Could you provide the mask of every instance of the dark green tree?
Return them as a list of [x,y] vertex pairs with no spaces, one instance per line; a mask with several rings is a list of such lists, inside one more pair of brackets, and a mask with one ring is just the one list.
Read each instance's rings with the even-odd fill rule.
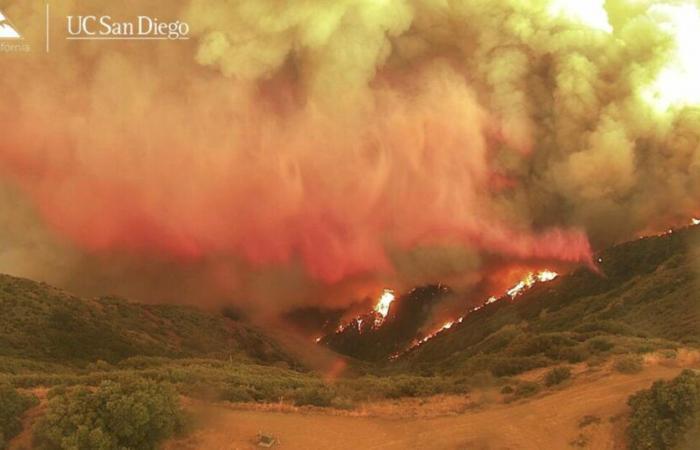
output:
[[158,443],[172,435],[182,426],[183,418],[176,393],[167,385],[147,380],[136,380],[120,383],[105,381],[94,391],[85,387],[74,388],[51,396],[45,417],[37,424],[35,432],[36,442],[39,447],[50,449],[78,449],[113,450],[122,449],[147,450],[154,449]]
[[682,442],[686,433],[698,419],[698,409],[700,405],[700,376],[689,370],[685,370],[677,377],[670,381],[656,381],[650,389],[637,392],[627,401],[632,410],[628,432],[631,450],[659,450],[672,449]]

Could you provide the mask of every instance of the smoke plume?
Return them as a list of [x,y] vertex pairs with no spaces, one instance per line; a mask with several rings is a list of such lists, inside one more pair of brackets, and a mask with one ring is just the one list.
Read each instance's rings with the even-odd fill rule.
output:
[[[691,47],[700,40],[700,3],[694,0],[523,1],[369,0],[200,0],[118,4],[99,0],[86,6],[70,0],[54,5],[52,52],[43,52],[43,4],[16,1],[3,10],[33,46],[31,53],[2,54],[0,158],[0,270],[43,278],[87,290],[112,289],[175,301],[233,300],[276,310],[304,304],[342,304],[388,284],[398,287],[447,280],[476,285],[484,265],[533,261],[592,264],[591,250],[689,217],[700,210],[700,92],[696,82],[700,69]],[[147,14],[190,23],[191,40],[146,42],[80,42],[65,40],[65,15],[109,14],[116,20]]]

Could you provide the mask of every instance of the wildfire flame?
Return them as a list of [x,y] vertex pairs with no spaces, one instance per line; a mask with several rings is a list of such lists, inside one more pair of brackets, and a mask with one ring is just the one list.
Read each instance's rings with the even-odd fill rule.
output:
[[370,317],[372,313],[358,316],[349,322],[340,324],[335,331],[337,333],[342,333],[348,326],[352,326],[356,327],[358,331],[362,332],[363,330],[362,326],[366,318],[373,319],[373,321],[367,322],[372,324],[371,328],[377,328],[382,325],[388,314],[391,303],[395,300],[395,295],[393,290],[386,288],[383,292],[373,309],[374,313],[374,317]]
[[546,282],[555,279],[558,275],[557,273],[546,269],[537,273],[529,272],[523,279],[510,289],[506,293],[512,298],[514,298],[538,282]]
[[395,300],[395,296],[394,292],[390,289],[384,289],[384,290],[377,304],[375,305],[374,310],[375,311],[383,317],[381,318],[386,318],[388,314],[391,303]]
[[[664,230],[660,232],[653,232],[640,234],[637,238],[642,238],[652,236],[667,236],[672,234],[676,231],[685,227],[685,226],[677,228],[669,228]],[[691,217],[690,226],[696,226],[700,225],[700,218]]]
[[507,291],[507,295],[508,295],[512,298],[514,298],[521,293],[526,289],[530,287],[535,283],[535,279],[532,273],[528,273],[526,277],[520,281],[514,286]]
[[[528,272],[521,281],[511,288],[506,291],[505,295],[509,296],[513,299],[537,283],[546,282],[553,280],[558,277],[557,273],[548,269],[544,269],[538,272]],[[485,300],[482,305],[474,307],[464,315],[455,320],[450,320],[443,323],[438,329],[419,340],[414,341],[406,350],[391,355],[389,359],[395,359],[402,354],[415,348],[423,344],[437,335],[450,329],[456,324],[462,323],[465,317],[470,313],[478,310],[489,304],[496,302],[499,298],[492,296]],[[374,319],[373,328],[378,328],[384,321],[388,315],[390,306],[395,301],[395,295],[393,290],[386,288],[383,292],[373,309],[376,314],[376,318]],[[362,325],[366,316],[361,316],[352,320],[350,323],[342,324],[337,328],[336,333],[342,333],[348,326],[353,325],[357,327],[358,331],[362,332]],[[320,342],[322,338],[317,338],[316,343]]]
[[550,281],[554,279],[559,275],[555,272],[545,269],[537,274],[537,278],[539,282],[545,282]]
[[[536,272],[529,272],[514,286],[506,291],[505,295],[509,296],[513,299],[537,283],[549,282],[557,278],[560,274],[547,269]],[[406,350],[394,354],[389,357],[393,360],[397,358],[402,354],[414,349],[422,345],[439,334],[450,329],[457,323],[462,323],[465,317],[471,313],[480,310],[485,306],[500,300],[494,296],[490,296],[482,305],[473,308],[463,316],[454,321],[448,321],[435,331],[419,340],[414,341]]]

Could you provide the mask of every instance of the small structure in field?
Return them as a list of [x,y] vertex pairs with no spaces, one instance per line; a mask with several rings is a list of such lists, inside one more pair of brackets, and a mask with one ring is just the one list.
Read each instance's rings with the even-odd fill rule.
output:
[[280,442],[272,435],[267,433],[259,432],[256,439],[257,446],[266,448],[270,448]]

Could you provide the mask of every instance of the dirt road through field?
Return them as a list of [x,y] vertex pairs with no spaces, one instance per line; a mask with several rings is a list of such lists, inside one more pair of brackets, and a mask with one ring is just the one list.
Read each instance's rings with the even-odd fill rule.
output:
[[[359,417],[350,413],[300,412],[295,413],[240,409],[225,405],[205,406],[198,413],[206,415],[206,426],[185,440],[169,443],[169,449],[244,449],[257,448],[251,443],[259,431],[269,432],[280,439],[279,449],[469,449],[570,449],[576,440],[586,448],[601,450],[624,448],[624,416],[627,412],[626,399],[633,393],[649,386],[656,379],[674,377],[682,368],[652,364],[639,374],[625,375],[604,370],[580,375],[571,385],[560,390],[547,391],[534,398],[504,405],[499,399],[475,409],[429,418],[401,417],[401,402],[396,402],[393,414]],[[593,423],[583,427],[579,425],[584,416],[591,416]],[[425,407],[430,408],[429,400]]]

